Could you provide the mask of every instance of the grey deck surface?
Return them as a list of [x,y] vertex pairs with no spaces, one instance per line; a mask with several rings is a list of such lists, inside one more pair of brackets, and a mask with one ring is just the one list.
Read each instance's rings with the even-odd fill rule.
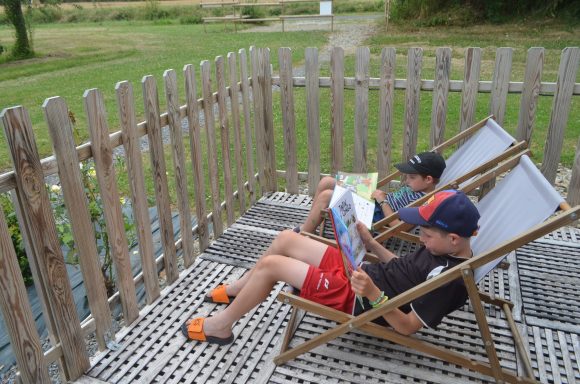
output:
[[[234,327],[235,343],[224,347],[186,341],[179,331],[180,324],[195,314],[207,315],[219,310],[222,306],[203,302],[203,296],[211,288],[240,276],[253,265],[279,231],[290,228],[303,221],[307,214],[310,202],[308,197],[277,193],[260,200],[213,244],[181,278],[153,307],[145,309],[138,321],[118,335],[119,350],[102,352],[92,360],[93,367],[86,375],[108,383],[207,383],[346,383],[450,383],[489,382],[490,378],[415,352],[409,349],[357,332],[351,332],[284,365],[275,367],[271,359],[278,353],[285,325],[289,317],[290,307],[277,301],[275,296],[284,286],[279,284],[267,300],[239,321]],[[580,230],[564,228],[524,247],[508,257],[510,265],[507,270],[497,269],[488,275],[482,283],[496,294],[515,303],[514,316],[528,345],[537,379],[547,383],[580,383],[580,316],[578,287],[580,283]],[[484,360],[485,353],[473,314],[467,306],[446,318],[437,331],[427,330],[416,336]],[[514,370],[519,368],[508,326],[500,311],[486,307],[490,324],[502,366]],[[332,326],[333,322],[311,315],[305,315],[291,344],[295,345],[316,335]],[[406,245],[399,241],[391,241],[388,246],[397,251],[406,251]]]

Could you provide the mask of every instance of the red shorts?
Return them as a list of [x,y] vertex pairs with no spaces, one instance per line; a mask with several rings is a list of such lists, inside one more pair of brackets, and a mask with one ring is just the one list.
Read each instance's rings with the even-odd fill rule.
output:
[[319,267],[310,266],[299,296],[304,298],[352,315],[354,305],[355,295],[351,288],[350,283],[344,272],[344,265],[340,251],[336,248],[329,246],[324,254]]

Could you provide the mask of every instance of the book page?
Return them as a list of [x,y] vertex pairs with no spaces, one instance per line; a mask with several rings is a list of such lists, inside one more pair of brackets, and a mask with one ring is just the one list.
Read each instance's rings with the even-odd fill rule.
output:
[[367,200],[372,200],[371,195],[377,188],[378,173],[350,173],[339,171],[336,176],[337,185],[349,189],[363,198]]
[[348,189],[336,198],[330,208],[331,217],[335,233],[335,237],[343,258],[348,263],[347,268],[347,276],[362,262],[366,252],[364,245],[356,227],[357,217],[353,195]]
[[[357,194],[353,193],[352,196],[356,213],[357,219],[365,224],[365,225],[369,230],[372,228],[372,224],[374,213],[375,205],[374,200],[372,201],[367,200],[361,197]],[[346,188],[336,185],[333,194],[329,203],[329,207],[332,207],[335,203],[347,190]]]

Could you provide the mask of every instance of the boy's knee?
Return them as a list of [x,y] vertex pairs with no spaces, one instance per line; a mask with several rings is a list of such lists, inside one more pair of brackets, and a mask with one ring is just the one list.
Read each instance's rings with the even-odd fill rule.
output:
[[319,185],[319,190],[321,191],[330,190],[334,189],[334,188],[336,184],[336,179],[332,177],[328,176],[325,176],[320,180]]
[[263,272],[270,271],[275,265],[277,257],[276,257],[272,255],[266,255],[268,256],[261,257],[256,264],[254,268],[257,271]]
[[298,236],[302,236],[291,230],[284,230],[279,233],[272,243],[272,248],[276,254],[284,254],[284,250],[294,242],[295,242]]

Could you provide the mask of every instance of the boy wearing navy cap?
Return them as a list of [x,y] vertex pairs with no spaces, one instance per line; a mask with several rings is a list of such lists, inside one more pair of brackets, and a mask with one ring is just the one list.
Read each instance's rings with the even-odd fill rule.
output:
[[[479,213],[471,201],[461,191],[447,190],[435,194],[424,206],[400,209],[399,213],[402,220],[421,226],[421,240],[424,245],[414,253],[401,258],[388,251],[375,241],[361,222],[357,227],[368,249],[380,257],[382,262],[375,264],[364,264],[355,270],[349,280],[346,276],[340,250],[287,230],[280,233],[254,267],[240,279],[227,285],[221,286],[230,306],[208,318],[199,317],[185,322],[181,327],[185,338],[224,345],[233,342],[232,325],[267,297],[277,281],[283,281],[300,290],[300,297],[349,313],[358,313],[383,304],[387,300],[459,264],[472,256],[469,238],[475,234],[478,227]],[[462,279],[457,279],[409,303],[384,315],[382,319],[401,334],[413,334],[424,326],[435,328],[444,316],[463,305],[468,297]],[[355,307],[355,295],[362,296],[364,307]]]
[[[415,155],[405,163],[394,164],[396,168],[405,175],[404,186],[393,192],[387,193],[379,189],[374,191],[371,196],[376,201],[373,222],[378,221],[434,190],[446,166],[444,158],[436,152],[425,152]],[[308,217],[302,225],[294,228],[294,232],[313,232],[322,221],[321,210],[328,208],[336,182],[335,178],[327,176],[320,180]],[[394,221],[389,225],[395,225],[399,221]]]

